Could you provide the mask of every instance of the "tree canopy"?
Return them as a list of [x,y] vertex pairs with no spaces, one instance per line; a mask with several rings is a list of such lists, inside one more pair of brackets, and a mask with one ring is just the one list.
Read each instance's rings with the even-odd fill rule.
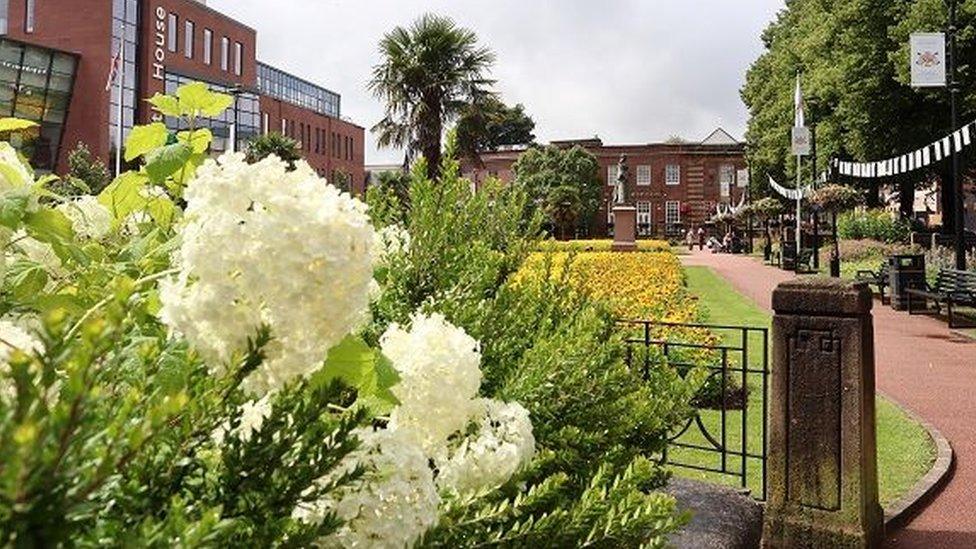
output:
[[596,156],[579,146],[567,149],[551,146],[533,147],[521,155],[513,166],[515,184],[526,190],[533,202],[545,215],[550,226],[561,235],[567,235],[575,227],[586,228],[599,207],[602,194],[602,187],[599,177],[599,165]]
[[[832,156],[863,161],[885,158],[919,148],[950,131],[947,91],[911,89],[908,41],[912,32],[943,30],[947,22],[947,10],[942,0],[790,0],[761,36],[766,50],[749,69],[742,97],[751,114],[746,135],[749,146],[749,161],[758,174],[767,173],[778,179],[793,179],[796,170],[790,151],[790,129],[793,119],[793,89],[797,72],[801,73],[807,105],[807,123],[816,125],[818,156],[817,171],[823,170]],[[976,111],[975,74],[969,69],[976,53],[976,0],[960,0],[959,75],[963,93],[960,107],[963,122]],[[910,196],[914,183],[933,174],[919,173],[900,181],[903,196]]]
[[494,95],[490,95],[483,100],[469,105],[458,121],[457,128],[458,146],[462,155],[472,159],[482,152],[496,150],[501,146],[528,145],[535,141],[535,122],[525,111],[524,105],[520,104],[510,107]]
[[369,88],[376,97],[385,103],[386,116],[372,128],[380,146],[406,148],[410,157],[418,153],[426,157],[429,177],[435,178],[441,167],[441,143],[445,127],[463,114],[469,105],[480,101],[490,94],[494,81],[488,77],[496,56],[490,49],[479,45],[477,37],[473,31],[460,27],[449,18],[426,13],[407,27],[398,26],[383,37],[379,47],[382,60],[374,69]]

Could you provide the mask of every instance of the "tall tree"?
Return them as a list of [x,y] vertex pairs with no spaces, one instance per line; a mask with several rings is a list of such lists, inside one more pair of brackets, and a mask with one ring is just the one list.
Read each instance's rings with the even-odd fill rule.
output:
[[494,81],[488,77],[496,56],[489,48],[480,46],[474,32],[458,26],[451,19],[426,13],[407,27],[397,27],[383,37],[379,47],[383,60],[375,66],[369,88],[376,97],[386,103],[386,116],[371,130],[377,134],[379,146],[405,148],[411,156],[419,153],[426,157],[429,177],[436,178],[441,167],[441,144],[445,127],[459,117],[470,104],[483,100],[489,94]]
[[469,105],[458,121],[457,128],[458,146],[461,154],[468,158],[477,158],[479,153],[498,149],[503,146],[528,145],[535,141],[535,122],[525,111],[524,105],[520,104],[510,107],[492,94],[483,100]]
[[513,166],[515,184],[522,187],[532,199],[533,204],[545,214],[552,230],[562,236],[569,234],[574,226],[584,229],[588,227],[600,204],[603,189],[599,177],[599,163],[594,155],[581,147],[566,149],[553,146],[531,148],[520,156]]
[[[797,71],[801,72],[808,103],[808,122],[817,124],[818,171],[824,169],[830,156],[867,161],[903,154],[928,143],[947,132],[948,111],[942,94],[911,89],[908,79],[908,35],[913,31],[940,30],[945,24],[945,7],[941,0],[790,0],[762,35],[766,50],[748,71],[742,96],[751,114],[747,133],[750,161],[759,174],[765,172],[777,178],[792,179],[796,172],[791,154],[789,132],[792,121],[792,89]],[[975,0],[960,0],[963,25],[960,60],[973,58]],[[902,192],[904,209],[910,210],[914,186],[932,175],[919,172],[895,181]],[[972,75],[964,68],[963,90],[972,90]],[[876,197],[877,182],[867,185]],[[970,114],[974,94],[968,91]]]

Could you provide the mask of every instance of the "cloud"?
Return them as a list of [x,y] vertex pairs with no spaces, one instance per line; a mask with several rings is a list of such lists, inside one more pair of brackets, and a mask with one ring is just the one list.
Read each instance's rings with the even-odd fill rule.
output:
[[[406,25],[426,11],[447,15],[476,32],[482,42],[495,50],[499,58],[493,74],[507,103],[522,102],[536,121],[539,140],[600,136],[608,143],[640,143],[666,139],[675,134],[698,140],[720,125],[738,137],[744,133],[747,113],[738,96],[747,67],[761,52],[760,32],[784,4],[781,0],[397,0],[210,0],[207,4],[257,29],[259,59],[300,75],[342,94],[344,115],[367,129],[382,117],[383,107],[366,89],[372,67],[380,61],[376,46],[382,35],[396,25]],[[403,157],[398,151],[378,150],[367,131],[367,163],[397,162]]]

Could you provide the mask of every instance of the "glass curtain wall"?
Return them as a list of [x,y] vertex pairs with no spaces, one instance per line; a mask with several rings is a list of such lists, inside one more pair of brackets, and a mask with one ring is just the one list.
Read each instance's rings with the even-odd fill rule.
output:
[[270,97],[326,115],[336,118],[340,118],[340,95],[285,72],[265,64],[258,63],[257,70],[257,84],[259,92]]
[[[113,0],[112,19],[112,35],[111,50],[112,60],[118,55],[123,24],[125,28],[125,63],[122,69],[123,87],[123,107],[122,111],[123,129],[123,144],[127,138],[136,120],[137,92],[136,60],[138,49],[139,0]],[[116,81],[109,92],[109,146],[111,161],[109,165],[114,165],[114,160],[117,141],[119,104],[118,82]]]
[[52,171],[55,167],[61,147],[61,139],[73,88],[77,62],[77,58],[70,54],[0,38],[0,116],[7,117],[11,116],[31,120],[40,124],[37,128],[16,132],[10,136],[10,142],[27,157],[35,168],[41,171]]

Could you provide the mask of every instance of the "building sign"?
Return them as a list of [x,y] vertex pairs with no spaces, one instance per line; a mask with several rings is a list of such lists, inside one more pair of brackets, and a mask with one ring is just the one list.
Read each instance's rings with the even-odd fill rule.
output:
[[811,135],[809,127],[792,127],[792,151],[794,156],[809,156],[811,149]]
[[162,6],[158,6],[155,11],[156,19],[154,31],[155,30],[152,66],[152,77],[163,82],[165,75],[165,64],[166,52],[165,52],[167,28],[167,12]]
[[944,33],[913,33],[910,38],[911,50],[910,56],[911,62],[911,86],[916,87],[942,87],[946,85],[946,42]]

